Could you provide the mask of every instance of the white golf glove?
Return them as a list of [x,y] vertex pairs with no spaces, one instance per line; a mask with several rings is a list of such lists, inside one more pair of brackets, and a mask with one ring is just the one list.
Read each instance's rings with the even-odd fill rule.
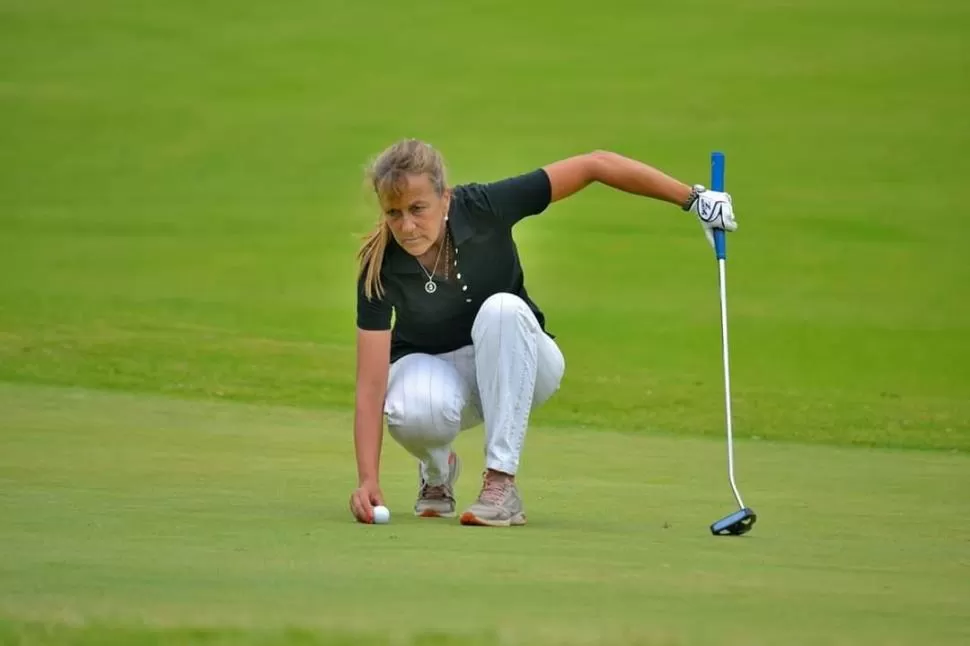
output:
[[732,198],[728,193],[703,189],[703,187],[697,187],[700,192],[689,208],[699,219],[705,235],[713,249],[714,246],[713,229],[722,229],[729,232],[737,230],[737,223],[734,216]]

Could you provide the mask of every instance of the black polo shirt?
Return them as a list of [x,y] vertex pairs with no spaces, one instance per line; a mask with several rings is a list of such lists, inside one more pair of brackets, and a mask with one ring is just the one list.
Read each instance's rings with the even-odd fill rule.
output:
[[486,184],[471,183],[454,187],[447,222],[456,250],[449,282],[436,278],[437,290],[430,295],[424,288],[427,278],[416,258],[410,255],[391,238],[384,256],[381,273],[384,294],[382,298],[366,299],[363,288],[363,273],[358,279],[357,325],[362,330],[392,330],[391,363],[410,353],[440,354],[470,345],[472,325],[482,303],[491,295],[502,292],[516,294],[527,303],[545,332],[545,316],[528,295],[516,245],[512,236],[512,227],[523,218],[543,212],[551,202],[551,184],[544,170],[538,169],[529,173]]

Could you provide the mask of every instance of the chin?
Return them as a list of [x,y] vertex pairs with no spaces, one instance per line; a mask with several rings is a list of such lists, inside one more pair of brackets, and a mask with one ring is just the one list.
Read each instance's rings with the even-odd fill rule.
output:
[[425,253],[431,248],[431,244],[426,241],[422,240],[414,243],[408,244],[399,241],[399,246],[412,256],[418,257]]

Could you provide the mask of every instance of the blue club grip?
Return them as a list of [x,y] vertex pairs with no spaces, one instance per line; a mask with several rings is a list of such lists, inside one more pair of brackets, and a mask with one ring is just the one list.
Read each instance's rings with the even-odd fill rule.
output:
[[[725,156],[723,152],[711,152],[711,190],[722,192],[725,190]],[[715,247],[715,251],[717,259],[726,259],[726,237],[725,232],[721,229],[713,229]]]

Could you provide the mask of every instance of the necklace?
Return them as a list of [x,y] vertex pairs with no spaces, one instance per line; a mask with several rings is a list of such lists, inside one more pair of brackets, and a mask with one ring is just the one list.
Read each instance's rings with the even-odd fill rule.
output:
[[439,248],[434,267],[430,273],[425,268],[417,258],[416,260],[428,279],[424,286],[425,290],[428,294],[433,294],[437,291],[437,286],[433,279],[433,275],[437,270],[439,261],[440,261],[442,252],[447,244],[447,234],[439,247]]

